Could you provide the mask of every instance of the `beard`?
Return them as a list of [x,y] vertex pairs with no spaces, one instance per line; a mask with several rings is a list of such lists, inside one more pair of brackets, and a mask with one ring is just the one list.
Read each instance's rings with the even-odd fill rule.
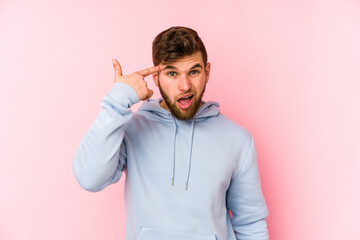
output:
[[[170,111],[172,113],[174,117],[180,120],[186,121],[194,117],[196,114],[198,110],[201,105],[203,95],[205,91],[206,85],[207,84],[205,84],[199,97],[197,97],[197,91],[193,92],[193,101],[188,109],[184,110],[179,107],[177,101],[172,101],[168,95],[164,92],[161,86],[159,80],[159,88],[161,95]],[[192,93],[192,91],[188,91],[183,94]]]

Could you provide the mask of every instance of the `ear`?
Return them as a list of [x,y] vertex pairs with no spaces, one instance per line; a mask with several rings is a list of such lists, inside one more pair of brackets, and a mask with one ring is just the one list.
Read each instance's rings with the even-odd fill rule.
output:
[[152,77],[154,82],[157,87],[159,87],[159,82],[158,84],[159,79],[158,75],[159,77],[158,73],[159,75],[159,72],[155,72],[157,73],[152,73]]
[[205,67],[205,78],[206,84],[208,82],[210,74],[210,67],[211,69],[210,65],[211,66],[210,62],[208,62]]

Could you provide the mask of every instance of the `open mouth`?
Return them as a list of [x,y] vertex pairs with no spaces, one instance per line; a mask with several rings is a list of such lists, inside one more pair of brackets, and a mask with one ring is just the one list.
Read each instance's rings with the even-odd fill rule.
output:
[[186,109],[189,108],[193,100],[193,95],[189,95],[189,96],[182,98],[181,98],[176,101],[180,104],[179,105],[182,109]]

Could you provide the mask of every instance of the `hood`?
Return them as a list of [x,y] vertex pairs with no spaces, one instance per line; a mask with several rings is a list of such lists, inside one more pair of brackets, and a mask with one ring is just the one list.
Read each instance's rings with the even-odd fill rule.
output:
[[[170,112],[160,106],[160,102],[164,99],[151,99],[144,102],[138,110],[138,113],[150,118],[154,118],[160,121],[169,122],[173,124],[174,131],[173,132],[173,142],[172,146],[173,146],[172,172],[171,185],[174,186],[175,166],[175,153],[177,126],[175,118]],[[211,101],[207,102],[202,101],[202,105],[199,108],[195,116],[191,119],[186,121],[191,122],[191,131],[189,134],[189,138],[190,150],[188,160],[188,166],[187,173],[185,181],[185,190],[187,190],[189,185],[190,172],[191,168],[191,162],[193,141],[193,137],[195,125],[195,122],[202,121],[208,118],[216,116],[219,114],[219,103]]]

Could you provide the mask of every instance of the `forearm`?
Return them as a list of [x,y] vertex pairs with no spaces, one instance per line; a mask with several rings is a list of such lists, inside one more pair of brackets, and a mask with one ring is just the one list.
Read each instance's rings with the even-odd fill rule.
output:
[[262,219],[248,224],[242,225],[234,226],[234,232],[237,240],[268,240],[269,238],[268,232],[267,223],[265,219]]

